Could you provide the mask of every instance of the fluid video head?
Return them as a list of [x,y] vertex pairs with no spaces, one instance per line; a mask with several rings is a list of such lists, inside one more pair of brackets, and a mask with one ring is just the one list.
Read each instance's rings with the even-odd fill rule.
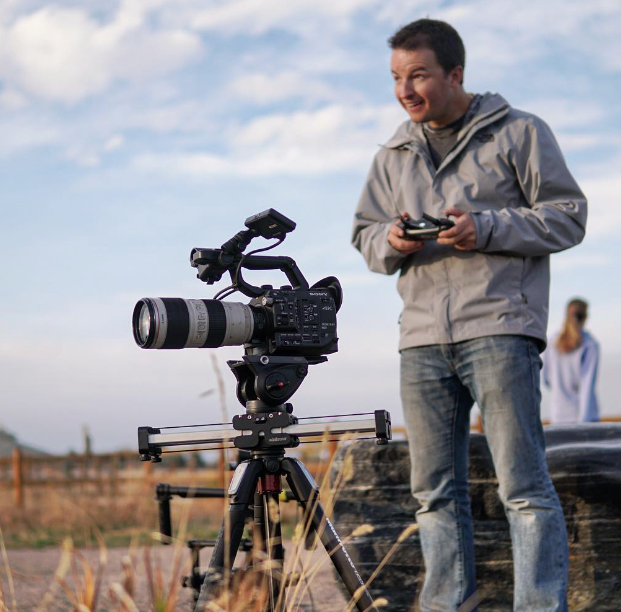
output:
[[[254,254],[278,246],[295,227],[295,223],[274,209],[269,209],[245,220],[246,229],[239,232],[218,249],[194,248],[190,254],[191,266],[197,269],[197,278],[210,285],[220,280],[226,271],[230,273],[231,285],[217,294],[214,299],[144,298],[138,301],[133,312],[133,336],[139,347],[148,349],[212,348],[223,346],[243,345],[245,349],[244,367],[252,369],[252,378],[273,368],[267,366],[266,359],[282,371],[292,368],[297,374],[291,376],[300,382],[278,392],[278,386],[283,384],[283,380],[265,381],[268,392],[261,394],[245,391],[239,372],[230,364],[242,388],[240,402],[257,397],[270,403],[286,401],[304,378],[306,365],[326,361],[325,355],[338,351],[336,316],[343,300],[340,282],[334,277],[324,278],[310,287],[294,260],[285,256],[267,256]],[[243,268],[251,270],[282,270],[290,284],[276,289],[268,285],[259,287],[249,284],[242,276]],[[278,240],[274,245],[243,254],[252,239],[259,237]],[[251,298],[248,304],[220,300],[236,290]]]

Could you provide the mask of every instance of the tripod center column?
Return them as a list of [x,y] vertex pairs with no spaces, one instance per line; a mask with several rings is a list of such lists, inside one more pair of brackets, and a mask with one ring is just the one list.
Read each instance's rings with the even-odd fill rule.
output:
[[257,483],[257,491],[259,494],[272,493],[280,493],[282,490],[280,475],[278,474],[262,474],[260,478]]

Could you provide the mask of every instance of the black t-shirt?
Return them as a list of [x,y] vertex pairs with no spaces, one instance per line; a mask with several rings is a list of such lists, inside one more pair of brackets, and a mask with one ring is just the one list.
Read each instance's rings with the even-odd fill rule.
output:
[[477,111],[480,105],[482,99],[482,95],[476,94],[473,98],[465,114],[455,121],[445,126],[439,127],[433,127],[426,123],[423,124],[423,129],[428,145],[432,161],[437,170],[442,160],[453,147],[457,139],[458,134],[463,125],[467,123]]

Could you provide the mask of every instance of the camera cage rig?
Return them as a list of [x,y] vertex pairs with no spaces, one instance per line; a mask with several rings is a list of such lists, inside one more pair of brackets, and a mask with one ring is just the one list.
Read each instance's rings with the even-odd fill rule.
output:
[[[342,302],[342,294],[338,280],[331,276],[323,279],[311,287],[293,259],[287,256],[260,256],[255,253],[274,248],[283,242],[288,234],[296,228],[295,223],[277,211],[271,208],[246,219],[245,224],[248,229],[239,232],[217,249],[193,248],[190,254],[191,266],[197,268],[197,278],[210,285],[220,280],[225,271],[229,271],[232,283],[230,287],[232,291],[237,290],[249,297],[259,297],[265,293],[266,287],[257,287],[245,281],[241,273],[242,268],[253,270],[279,270],[283,272],[291,284],[291,289],[328,288],[334,296],[337,312]],[[247,254],[242,253],[256,236],[268,239],[278,239],[276,243],[266,248],[257,250]]]
[[[202,425],[163,427],[141,426],[138,430],[138,444],[141,461],[160,462],[163,453],[234,448],[250,451],[251,457],[238,465],[228,488],[230,518],[223,522],[198,600],[197,611],[213,596],[224,576],[231,570],[237,551],[243,547],[242,534],[249,507],[255,506],[255,524],[259,525],[264,542],[280,541],[280,523],[272,520],[268,508],[272,502],[277,503],[282,490],[281,477],[285,476],[294,499],[304,508],[309,526],[319,537],[359,611],[376,611],[372,598],[337,533],[319,503],[319,488],[303,463],[297,459],[285,457],[285,449],[297,447],[302,439],[327,435],[331,438],[347,434],[372,434],[378,444],[386,444],[392,437],[390,413],[384,410],[367,413],[301,418],[294,416],[292,404],[287,402],[299,387],[308,373],[308,366],[327,361],[325,354],[337,351],[335,334],[330,345],[323,345],[306,355],[270,352],[270,340],[245,344],[245,353],[241,360],[226,361],[237,380],[237,397],[247,413],[234,416],[231,423],[215,423]],[[272,286],[257,287],[248,283],[240,273],[243,268],[254,270],[281,270],[292,285],[280,288],[286,291],[328,290],[337,312],[342,304],[342,292],[339,281],[334,277],[327,277],[310,287],[293,258],[280,256],[260,256],[255,253],[277,247],[295,227],[295,223],[271,208],[245,220],[246,227],[218,249],[191,249],[191,266],[198,269],[197,278],[208,284],[215,284],[228,270],[232,285],[215,295],[217,300],[237,290],[254,300],[271,294]],[[252,239],[259,237],[278,240],[275,244],[243,254]],[[270,576],[270,609],[274,610],[280,587]],[[283,562],[282,543],[268,553]]]

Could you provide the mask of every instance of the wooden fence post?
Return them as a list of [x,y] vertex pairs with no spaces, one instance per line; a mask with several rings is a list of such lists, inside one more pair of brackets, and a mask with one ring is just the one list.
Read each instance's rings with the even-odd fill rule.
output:
[[24,504],[24,493],[23,470],[23,461],[21,452],[19,448],[15,447],[13,450],[13,472],[14,494],[15,503],[18,508],[23,508]]
[[110,459],[111,464],[109,470],[109,493],[111,500],[111,506],[115,509],[119,495],[119,455],[113,455]]
[[153,479],[153,463],[150,461],[144,461],[143,464],[143,475],[144,473],[143,481],[145,489],[148,491],[152,489]]

